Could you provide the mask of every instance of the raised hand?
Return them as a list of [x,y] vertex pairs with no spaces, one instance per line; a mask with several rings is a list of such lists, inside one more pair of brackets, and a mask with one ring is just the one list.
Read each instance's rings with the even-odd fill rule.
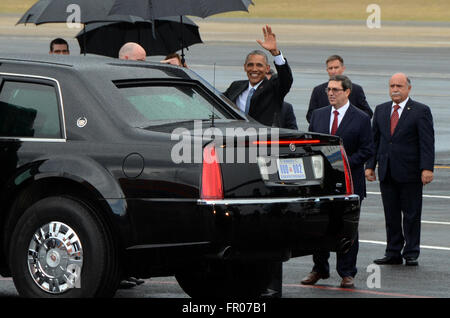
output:
[[281,53],[280,52],[277,48],[276,37],[271,28],[269,25],[265,25],[267,26],[263,27],[264,41],[258,40],[256,40],[259,45],[270,52],[273,56],[279,55]]

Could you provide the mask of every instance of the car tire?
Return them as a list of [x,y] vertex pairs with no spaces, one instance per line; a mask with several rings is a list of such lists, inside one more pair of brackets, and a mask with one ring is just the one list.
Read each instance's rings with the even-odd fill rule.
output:
[[59,196],[45,198],[31,205],[19,220],[12,235],[9,253],[10,266],[14,283],[20,295],[26,297],[55,297],[68,298],[91,297],[112,297],[117,289],[119,278],[118,262],[112,241],[107,229],[89,206],[80,200],[69,197]]
[[181,288],[192,298],[215,298],[244,297],[249,297],[254,298],[260,296],[269,283],[271,275],[270,268],[267,262],[220,261],[216,262],[210,262],[202,266],[190,267],[189,269],[178,272],[175,276]]

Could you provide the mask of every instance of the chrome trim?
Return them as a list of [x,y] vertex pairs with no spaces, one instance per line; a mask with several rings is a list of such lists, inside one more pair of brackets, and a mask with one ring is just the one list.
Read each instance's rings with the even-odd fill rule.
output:
[[57,139],[43,138],[17,137],[1,137],[0,135],[0,140],[8,140],[17,141],[36,142],[65,142],[68,140],[64,139]]
[[46,80],[52,81],[56,83],[58,94],[59,99],[61,107],[62,121],[63,134],[63,138],[51,138],[47,139],[37,138],[31,138],[9,137],[6,139],[10,139],[24,141],[50,141],[55,140],[58,142],[66,142],[67,138],[65,118],[64,103],[63,103],[61,87],[58,80],[54,78],[36,75],[26,74],[6,73],[0,72],[0,76],[11,76],[27,78]]
[[212,200],[207,200],[199,199],[197,202],[198,205],[236,205],[259,204],[265,204],[288,203],[297,203],[314,202],[314,203],[327,201],[340,200],[351,200],[358,199],[359,201],[359,196],[355,194],[351,195],[347,195],[325,196],[321,197],[293,198],[271,198],[249,199],[234,199]]
[[151,248],[157,248],[174,247],[185,246],[202,245],[206,245],[212,243],[209,241],[205,241],[203,242],[199,242],[181,243],[177,243],[157,244],[152,244],[136,245],[126,248],[126,250],[148,249]]
[[81,281],[80,281],[82,269],[84,261],[84,253],[80,238],[76,232],[68,225],[57,221],[52,221],[38,228],[30,239],[27,255],[24,255],[27,261],[29,273],[32,279],[37,286],[43,290],[51,294],[62,294],[73,288],[80,288]]

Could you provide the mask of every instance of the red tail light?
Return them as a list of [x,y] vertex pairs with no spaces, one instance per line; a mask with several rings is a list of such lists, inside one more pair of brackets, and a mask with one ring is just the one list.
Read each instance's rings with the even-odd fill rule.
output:
[[350,167],[346,153],[342,144],[340,146],[343,161],[344,165],[345,176],[346,186],[346,194],[349,195],[353,194],[354,193],[353,184]]
[[203,155],[202,181],[201,188],[201,198],[205,200],[212,200],[223,199],[223,190],[222,177],[220,165],[216,152],[215,146],[212,142],[204,148]]

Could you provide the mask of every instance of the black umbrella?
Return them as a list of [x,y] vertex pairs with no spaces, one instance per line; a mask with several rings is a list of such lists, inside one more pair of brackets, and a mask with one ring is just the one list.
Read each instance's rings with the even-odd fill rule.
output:
[[63,23],[72,22],[87,24],[96,22],[127,21],[129,22],[144,21],[144,19],[140,17],[121,15],[120,18],[109,17],[109,13],[115,1],[116,0],[39,0],[22,15],[17,24],[25,23],[23,24],[32,23],[37,25],[45,23]]
[[[205,18],[205,17],[219,13],[233,11],[248,11],[248,5],[253,4],[252,0],[116,0],[110,12],[110,17],[114,17],[118,19],[122,17],[131,16],[143,18],[143,19],[153,21],[153,20],[161,17],[179,15],[180,17],[184,15],[191,15]],[[182,53],[181,55],[183,65],[184,63],[184,52],[182,48]],[[182,17],[179,21],[182,22]]]
[[[253,4],[251,0],[40,0],[25,13],[17,23],[32,23],[36,24],[49,23],[53,23],[76,22],[85,24],[96,22],[128,22],[153,21],[159,18],[178,15],[182,24],[182,15],[191,15],[203,17],[223,12],[232,11],[248,11],[248,5]],[[80,15],[78,21],[68,21],[72,16],[71,9],[78,5]],[[182,61],[184,64],[184,52],[182,46]]]
[[80,46],[82,53],[91,53],[113,57],[117,57],[119,51],[123,44],[130,42],[139,43],[146,51],[148,55],[166,55],[188,47],[197,43],[202,43],[197,25],[187,17],[183,17],[183,23],[179,23],[179,17],[168,17],[154,20],[155,28],[155,37],[153,37],[152,23],[150,21],[133,23],[123,22],[92,23],[87,25],[84,31],[79,32],[76,37]]
[[248,5],[253,4],[251,0],[116,0],[110,12],[110,15],[130,15],[140,17],[149,20],[165,16],[184,15],[190,15],[204,18],[219,13],[233,11],[248,11]]
[[[85,24],[93,22],[104,21],[108,21],[107,17],[113,5],[115,0],[40,0],[27,10],[17,23],[33,23],[37,25],[45,23],[57,23],[76,22]],[[80,9],[79,21],[68,21],[71,17],[74,8]]]

